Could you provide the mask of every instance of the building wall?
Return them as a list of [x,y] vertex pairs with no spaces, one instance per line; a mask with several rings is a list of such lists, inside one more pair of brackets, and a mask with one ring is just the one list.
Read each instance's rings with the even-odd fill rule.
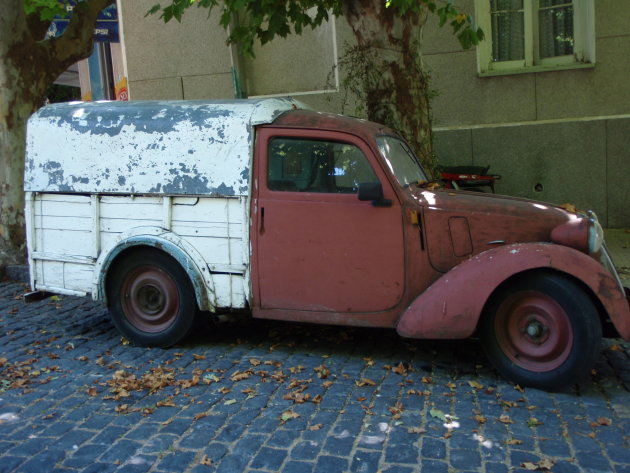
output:
[[[504,176],[497,184],[497,192],[560,204],[570,202],[579,208],[595,210],[603,224],[613,227],[630,227],[630,186],[626,182],[630,176],[630,65],[626,57],[630,47],[630,5],[612,0],[596,0],[596,63],[594,68],[489,77],[478,77],[476,50],[463,51],[447,29],[440,30],[434,18],[425,29],[423,50],[425,63],[432,76],[432,87],[437,95],[432,101],[435,145],[434,149],[440,162],[447,165],[460,164],[491,165],[490,172]],[[473,11],[473,0],[460,2],[463,8]]]
[[146,12],[155,4],[155,0],[120,0],[120,11],[127,68],[127,74],[130,100],[166,99],[164,100],[191,99],[233,98],[234,94],[231,68],[230,49],[225,46],[227,36],[224,30],[218,26],[218,18],[215,14],[209,21],[206,11],[195,11],[194,14],[184,15],[181,24],[174,20],[166,24],[156,15],[145,16]]

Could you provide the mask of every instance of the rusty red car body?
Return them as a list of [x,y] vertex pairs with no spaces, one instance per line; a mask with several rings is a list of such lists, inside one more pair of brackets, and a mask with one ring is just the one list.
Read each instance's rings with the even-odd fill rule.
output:
[[[258,129],[251,217],[253,296],[253,317],[332,324],[394,328],[405,338],[463,338],[473,335],[494,295],[513,281],[544,274],[567,279],[587,296],[602,319],[610,320],[621,337],[630,340],[630,312],[628,302],[613,268],[601,265],[599,253],[589,255],[589,218],[548,204],[509,197],[449,190],[427,190],[417,185],[401,186],[380,153],[376,137],[397,135],[387,128],[360,120],[305,111],[293,111]],[[383,189],[386,207],[358,201],[356,195],[273,191],[267,183],[267,150],[273,137],[302,137],[352,143],[366,155]],[[550,365],[557,369],[561,362],[549,361],[560,351],[568,358],[567,345],[577,343],[573,329],[567,326],[567,317],[543,308],[551,296],[543,295],[531,303],[529,318],[507,323],[510,331],[525,333],[525,339],[505,342],[524,352],[507,357],[517,359],[516,370],[524,368],[532,377],[514,376],[507,368],[499,369],[521,383],[555,388],[571,377],[563,376],[559,382],[545,377]],[[554,338],[547,333],[556,325],[569,334]],[[527,351],[537,352],[548,344],[550,353],[531,355]],[[518,356],[528,359],[518,367]]]

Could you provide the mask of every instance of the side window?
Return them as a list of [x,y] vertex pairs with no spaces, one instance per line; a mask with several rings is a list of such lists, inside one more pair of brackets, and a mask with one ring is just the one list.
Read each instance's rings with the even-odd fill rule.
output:
[[274,138],[269,141],[267,179],[268,189],[276,191],[342,193],[357,193],[359,183],[378,181],[367,159],[360,149],[354,145],[339,142],[286,138]]

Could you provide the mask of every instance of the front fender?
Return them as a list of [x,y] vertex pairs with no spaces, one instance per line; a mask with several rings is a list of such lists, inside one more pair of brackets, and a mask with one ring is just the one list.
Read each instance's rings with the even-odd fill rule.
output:
[[216,299],[212,277],[204,260],[197,250],[176,234],[159,227],[136,227],[123,233],[110,245],[101,252],[94,267],[93,294],[95,300],[101,300],[107,304],[106,297],[105,283],[108,270],[118,255],[128,248],[136,246],[151,246],[167,253],[177,261],[188,275],[193,286],[199,308],[203,310],[211,311],[216,308]]
[[485,304],[498,286],[509,278],[525,271],[539,269],[552,269],[574,277],[590,288],[592,292],[600,301],[620,335],[626,340],[630,339],[630,309],[626,296],[610,273],[593,258],[572,248],[549,243],[525,243],[505,246],[485,251],[463,262],[444,275],[413,301],[400,318],[397,325],[397,331],[402,337],[417,338],[466,338],[474,332]]

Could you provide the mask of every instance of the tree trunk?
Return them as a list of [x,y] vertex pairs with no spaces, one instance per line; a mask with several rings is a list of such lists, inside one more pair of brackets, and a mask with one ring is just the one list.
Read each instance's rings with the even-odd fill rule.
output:
[[24,169],[26,123],[29,116],[43,104],[47,87],[72,64],[88,56],[92,49],[92,36],[97,14],[113,0],[90,0],[77,4],[66,32],[58,38],[47,40],[43,39],[50,22],[43,22],[32,15],[27,18],[24,9],[24,0],[5,0],[0,11],[0,266],[25,262],[26,257],[25,246],[23,174]]
[[12,1],[3,7],[3,11],[0,17],[0,264],[13,264],[24,261],[25,234],[24,229],[24,195],[22,189],[24,166],[25,134],[25,126],[27,118],[37,107],[24,84],[19,66],[16,62],[21,59],[15,56],[15,47],[28,37],[22,1]]
[[399,132],[410,144],[428,171],[433,171],[435,165],[433,156],[430,111],[428,95],[428,79],[423,70],[420,49],[422,27],[426,22],[428,11],[426,7],[419,13],[409,12],[401,16],[395,8],[386,8],[384,0],[355,0],[345,3],[344,15],[355,35],[357,45],[349,51],[346,59],[342,61],[342,66],[346,66],[351,87],[366,103],[367,116],[369,120],[382,123]]

